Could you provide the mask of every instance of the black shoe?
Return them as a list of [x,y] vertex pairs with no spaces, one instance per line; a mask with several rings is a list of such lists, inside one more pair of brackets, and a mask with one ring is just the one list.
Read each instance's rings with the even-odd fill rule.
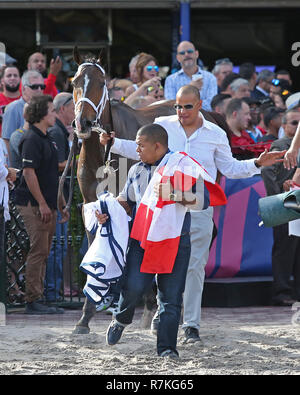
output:
[[106,340],[108,345],[115,345],[120,339],[122,335],[122,333],[125,327],[117,322],[118,321],[112,320],[108,328],[106,336]]
[[174,359],[178,359],[179,357],[179,355],[174,351],[170,349],[168,349],[164,351],[159,354],[160,357],[170,358]]
[[27,303],[26,306],[25,310],[25,314],[34,315],[54,314],[59,314],[56,307],[50,307],[44,304],[42,304],[37,302],[33,302],[31,303]]
[[200,336],[199,338],[199,333],[198,329],[197,329],[193,327],[187,327],[184,329],[185,335],[185,343],[192,343],[196,342],[201,341]]

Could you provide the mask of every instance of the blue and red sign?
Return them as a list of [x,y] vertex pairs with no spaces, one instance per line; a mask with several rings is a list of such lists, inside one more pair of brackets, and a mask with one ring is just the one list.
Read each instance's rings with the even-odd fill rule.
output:
[[272,228],[258,227],[261,220],[258,214],[258,199],[266,196],[264,184],[260,176],[256,176],[246,179],[227,179],[222,176],[220,184],[227,196],[228,202],[225,206],[214,208],[214,221],[218,231],[217,236],[214,241],[211,248],[208,262],[205,269],[207,278],[222,278],[252,276],[268,276],[272,275],[271,255],[273,242]]

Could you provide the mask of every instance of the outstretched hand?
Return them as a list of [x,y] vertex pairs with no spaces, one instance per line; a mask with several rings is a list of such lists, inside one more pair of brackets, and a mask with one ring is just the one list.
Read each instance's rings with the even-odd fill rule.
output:
[[284,160],[283,157],[285,155],[286,151],[287,150],[281,151],[275,151],[269,152],[266,150],[257,158],[258,159],[254,162],[260,166],[270,166],[276,163],[285,161]]
[[290,147],[288,151],[286,153],[284,157],[284,167],[288,170],[297,166],[297,163],[298,149],[292,149],[292,147]]

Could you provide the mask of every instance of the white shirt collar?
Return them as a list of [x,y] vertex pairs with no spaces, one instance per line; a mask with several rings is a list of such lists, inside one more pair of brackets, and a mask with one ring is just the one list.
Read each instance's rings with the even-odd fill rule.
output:
[[257,84],[256,89],[258,90],[264,94],[265,96],[269,96],[269,93],[267,92],[259,86]]

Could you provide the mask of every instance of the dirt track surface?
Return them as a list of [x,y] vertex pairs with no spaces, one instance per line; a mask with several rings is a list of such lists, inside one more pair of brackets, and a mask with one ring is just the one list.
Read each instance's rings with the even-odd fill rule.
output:
[[105,333],[112,316],[99,312],[90,324],[91,332],[87,335],[73,335],[72,331],[81,314],[81,310],[66,310],[64,315],[38,317],[25,315],[21,312],[11,313],[6,316],[6,326],[0,326],[0,375],[81,375],[85,374],[118,375],[152,375],[156,374],[177,375],[200,375],[204,374],[215,375],[230,375],[267,374],[292,375],[300,373],[300,319],[297,315],[300,310],[292,307],[204,308],[202,314],[201,343],[191,344],[183,344],[182,330],[180,330],[178,342],[179,360],[174,360],[159,358],[156,354],[156,338],[148,330],[140,329],[141,308],[137,309],[134,323],[126,328],[119,343],[112,347],[105,344]]

